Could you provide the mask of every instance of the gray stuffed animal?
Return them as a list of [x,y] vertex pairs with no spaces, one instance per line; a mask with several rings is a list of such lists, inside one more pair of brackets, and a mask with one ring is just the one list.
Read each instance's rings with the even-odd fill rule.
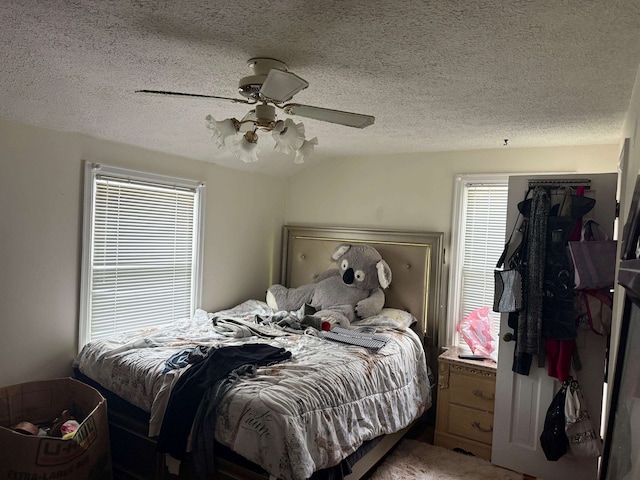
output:
[[338,269],[330,269],[320,275],[313,283],[294,288],[287,288],[278,284],[272,285],[267,291],[266,302],[275,311],[298,311],[305,303],[317,311],[314,315],[331,323],[346,326],[357,318],[364,318],[377,314],[384,307],[385,297],[383,290],[389,286],[392,276],[390,268],[375,248],[364,244],[339,244],[334,251],[332,257],[338,265]]

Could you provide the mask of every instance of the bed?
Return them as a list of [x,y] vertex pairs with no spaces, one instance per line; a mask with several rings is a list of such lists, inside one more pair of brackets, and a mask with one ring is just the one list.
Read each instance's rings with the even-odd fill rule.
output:
[[[394,276],[386,295],[385,309],[378,315],[354,323],[353,329],[385,341],[376,349],[329,340],[317,332],[280,329],[272,320],[276,314],[260,299],[252,299],[217,313],[198,310],[193,317],[170,326],[123,337],[96,341],[85,346],[74,362],[76,377],[98,388],[107,397],[114,470],[119,478],[177,478],[168,472],[174,471],[181,478],[195,478],[194,471],[218,479],[357,479],[366,473],[431,406],[433,381],[427,357],[434,350],[441,300],[442,233],[370,230],[308,226],[284,226],[282,244],[281,283],[290,287],[310,283],[317,275],[332,266],[331,253],[340,242],[366,243],[375,247],[390,266]],[[176,383],[194,366],[179,362],[203,349],[225,347],[240,348],[248,345],[276,348],[291,355],[285,359],[265,365],[227,381],[224,391],[206,392],[206,401],[201,402],[189,438],[191,452],[183,457],[179,468],[172,458],[158,453],[157,445],[169,420],[163,420],[175,411]]]

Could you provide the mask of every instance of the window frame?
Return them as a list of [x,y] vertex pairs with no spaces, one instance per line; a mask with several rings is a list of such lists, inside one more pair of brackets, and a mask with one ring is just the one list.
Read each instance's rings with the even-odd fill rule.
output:
[[93,277],[92,259],[94,246],[93,217],[95,204],[96,180],[98,175],[110,176],[124,180],[136,181],[159,184],[164,186],[184,188],[193,190],[196,196],[195,203],[194,225],[197,230],[194,237],[191,296],[192,294],[191,315],[200,307],[202,294],[204,239],[205,225],[205,207],[206,183],[201,181],[147,172],[97,163],[85,162],[84,175],[82,248],[78,343],[78,351],[91,340],[91,288]]
[[[455,176],[453,215],[452,222],[450,268],[449,274],[448,299],[445,346],[450,347],[457,346],[468,349],[464,341],[460,342],[460,337],[457,332],[457,326],[461,318],[462,272],[462,267],[464,252],[464,232],[465,222],[464,213],[467,187],[474,185],[505,185],[508,190],[509,176],[514,174],[500,173],[494,174],[459,174]],[[506,230],[507,213],[506,210],[504,221]],[[500,244],[504,245],[505,238],[500,238]],[[488,278],[487,281],[493,282],[493,278]]]

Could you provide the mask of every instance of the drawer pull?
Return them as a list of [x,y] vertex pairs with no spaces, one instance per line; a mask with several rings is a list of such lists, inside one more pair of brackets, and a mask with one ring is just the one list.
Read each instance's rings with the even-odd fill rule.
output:
[[480,424],[479,422],[475,421],[471,423],[471,426],[484,433],[488,433],[492,432],[493,428],[494,427],[490,426],[487,428],[483,428]]
[[483,391],[481,390],[473,390],[473,392],[472,392],[475,396],[479,397],[484,400],[492,401],[495,399],[495,395],[493,394],[492,393],[491,397],[484,396]]

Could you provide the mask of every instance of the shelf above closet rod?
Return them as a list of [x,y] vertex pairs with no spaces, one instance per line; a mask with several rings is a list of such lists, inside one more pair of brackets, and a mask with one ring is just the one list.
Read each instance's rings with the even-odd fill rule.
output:
[[530,189],[537,186],[544,187],[564,187],[568,186],[573,187],[577,187],[581,186],[586,187],[590,187],[590,179],[528,179],[528,185]]

